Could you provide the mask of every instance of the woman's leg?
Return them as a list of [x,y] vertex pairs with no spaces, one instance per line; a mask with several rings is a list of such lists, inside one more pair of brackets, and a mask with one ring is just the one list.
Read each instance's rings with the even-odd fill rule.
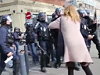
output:
[[74,63],[72,62],[67,62],[66,65],[67,68],[68,66],[68,75],[74,75],[74,70],[73,66],[74,68]]
[[74,69],[73,69],[69,67],[68,68],[68,75],[74,75]]
[[83,64],[81,64],[83,70],[85,71],[86,75],[93,75],[89,67],[89,65],[86,66],[85,64],[87,63]]

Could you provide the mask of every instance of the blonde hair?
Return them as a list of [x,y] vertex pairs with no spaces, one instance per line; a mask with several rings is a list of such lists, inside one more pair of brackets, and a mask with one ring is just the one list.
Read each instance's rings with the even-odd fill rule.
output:
[[75,22],[80,22],[80,18],[78,13],[75,7],[76,6],[70,5],[66,7],[65,6],[64,12],[64,16],[68,16],[72,18],[71,19]]

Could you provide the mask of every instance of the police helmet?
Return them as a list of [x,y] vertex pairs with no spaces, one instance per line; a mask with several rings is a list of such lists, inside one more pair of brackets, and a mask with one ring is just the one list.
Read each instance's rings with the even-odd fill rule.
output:
[[4,16],[2,16],[1,19],[1,24],[5,23],[7,20],[8,19]]
[[38,15],[38,20],[41,21],[45,21],[46,20],[46,16],[45,12],[40,12]]
[[24,24],[27,31],[28,30],[31,28],[33,28],[33,24],[29,23],[31,22],[27,22]]
[[60,8],[56,8],[55,10],[55,14],[60,15],[61,15],[62,9]]
[[4,15],[6,16],[2,16],[1,19],[1,24],[6,24],[6,21],[12,22],[12,21],[9,15]]
[[78,10],[77,10],[80,16],[81,15],[85,15],[86,17],[87,13],[85,10],[80,9]]
[[26,22],[25,25],[27,27],[31,27],[32,25],[32,23],[28,22]]

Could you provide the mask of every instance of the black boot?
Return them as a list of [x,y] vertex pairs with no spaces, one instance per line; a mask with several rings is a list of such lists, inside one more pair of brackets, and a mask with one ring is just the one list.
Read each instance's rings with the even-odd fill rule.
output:
[[100,60],[100,52],[98,50],[98,57]]
[[61,63],[55,63],[54,66],[55,68],[59,68],[61,65]]
[[46,67],[51,68],[51,65],[49,64],[47,64]]
[[46,72],[46,70],[43,66],[40,71],[42,72]]
[[58,68],[58,67],[57,63],[54,63],[54,68]]
[[86,74],[87,75],[93,75],[89,67],[90,66],[83,66],[82,64],[82,68]]
[[98,54],[98,58],[100,59],[100,54]]

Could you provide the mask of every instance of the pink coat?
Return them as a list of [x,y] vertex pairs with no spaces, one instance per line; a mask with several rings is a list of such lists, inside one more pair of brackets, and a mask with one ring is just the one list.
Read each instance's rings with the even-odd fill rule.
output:
[[[59,18],[56,20],[50,23],[48,27],[51,29],[55,29],[58,28],[59,29],[60,28],[63,35],[65,48],[64,61],[65,62],[85,62],[92,63],[93,62],[86,46],[86,45],[84,41],[84,39],[81,34],[80,29],[80,23],[78,22],[76,23],[72,21],[70,17],[69,18],[62,16],[63,17]],[[61,29],[60,27],[61,24]]]

